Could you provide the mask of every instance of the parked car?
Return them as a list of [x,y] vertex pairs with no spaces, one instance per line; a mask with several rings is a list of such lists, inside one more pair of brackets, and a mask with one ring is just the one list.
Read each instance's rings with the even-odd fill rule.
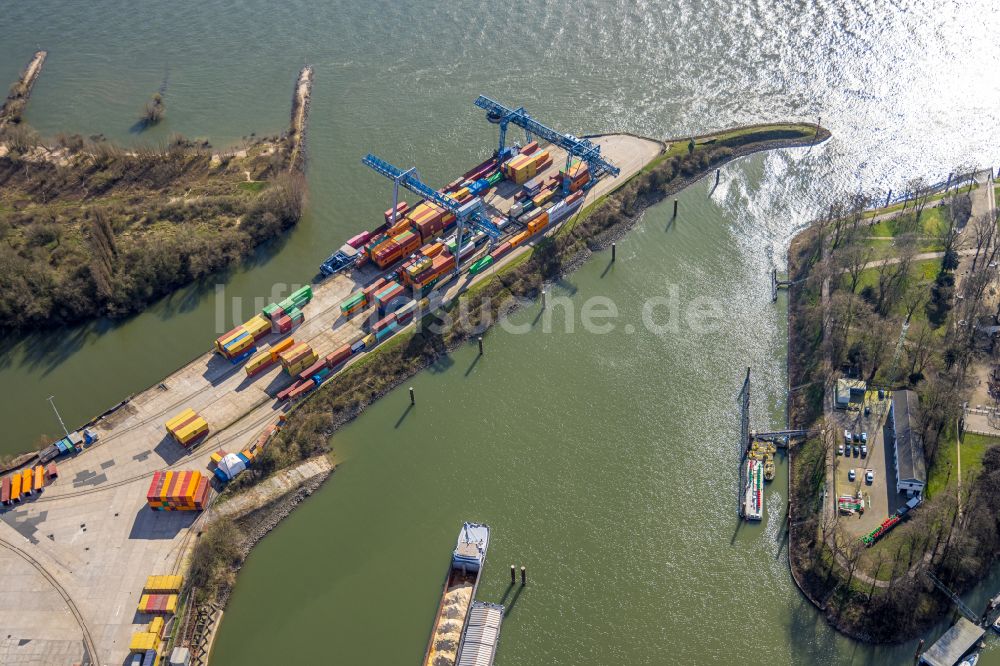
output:
[[860,450],[858,445],[854,445],[853,448],[853,453],[854,457],[858,457],[860,454]]
[[867,469],[865,475],[865,479],[868,484],[872,484],[874,480],[874,470],[870,469]]
[[863,444],[867,444],[868,438],[867,432],[862,432],[860,436],[860,440]]
[[864,413],[865,417],[870,416],[871,411],[871,407],[867,404],[864,409]]
[[845,443],[851,443],[852,439],[851,432],[845,428],[844,433],[844,437]]
[[838,445],[838,455],[839,455],[843,456],[845,451],[845,447],[843,443],[842,443]]
[[853,482],[856,478],[856,472],[854,468],[851,468],[848,473],[848,477],[849,481]]
[[866,444],[862,444],[861,447],[861,457],[866,458],[867,458],[868,454],[868,449]]
[[859,442],[860,440],[860,435],[857,433],[853,433],[853,441],[855,442]]

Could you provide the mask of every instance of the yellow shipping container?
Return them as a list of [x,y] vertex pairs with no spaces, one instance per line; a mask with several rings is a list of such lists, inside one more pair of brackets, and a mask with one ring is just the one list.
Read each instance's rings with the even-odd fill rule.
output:
[[[150,575],[147,579],[143,592],[152,593],[179,593],[181,587],[183,582],[183,576],[179,575]],[[198,473],[199,481],[202,476]]]
[[271,326],[269,321],[261,315],[258,314],[250,320],[243,324],[244,329],[254,338],[258,338],[265,333],[270,331]]
[[177,426],[195,416],[196,414],[192,408],[188,408],[165,423],[167,430],[172,432]]
[[178,598],[176,594],[171,594],[167,600],[167,604],[166,611],[172,614],[176,612]]
[[142,613],[146,613],[146,608],[148,604],[149,594],[142,594],[138,606],[138,611]]
[[217,339],[217,343],[220,348],[224,347],[230,342],[244,333],[244,329],[241,326],[236,328],[228,334]]
[[208,425],[204,418],[199,417],[174,433],[176,437],[180,442],[185,444],[208,430]]
[[143,653],[148,650],[156,650],[159,642],[159,638],[157,634],[149,632],[137,632],[132,635],[129,647],[130,652],[139,652]]
[[148,632],[154,634],[158,637],[161,637],[162,635],[164,624],[164,620],[162,616],[155,616],[148,626]]

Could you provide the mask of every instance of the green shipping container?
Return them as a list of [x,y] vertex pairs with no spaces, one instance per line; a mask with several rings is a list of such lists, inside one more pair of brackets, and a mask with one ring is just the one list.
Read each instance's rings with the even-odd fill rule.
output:
[[262,312],[265,317],[270,320],[274,312],[280,308],[279,304],[271,303],[263,308]]
[[308,284],[292,293],[289,298],[290,300],[297,301],[302,301],[309,302],[313,296],[312,288]]
[[475,262],[470,266],[469,271],[471,274],[475,274],[489,267],[493,262],[493,257],[488,255],[480,259]]
[[364,302],[365,296],[362,292],[358,292],[343,301],[340,306],[342,310],[348,310],[354,307],[359,303]]

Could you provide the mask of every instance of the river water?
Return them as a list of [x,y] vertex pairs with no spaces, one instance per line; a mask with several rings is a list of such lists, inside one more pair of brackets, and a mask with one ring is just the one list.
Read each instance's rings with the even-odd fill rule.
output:
[[[216,664],[333,660],[362,664],[413,663],[423,650],[447,559],[462,519],[490,522],[495,534],[480,597],[510,605],[498,664],[717,663],[909,663],[914,644],[874,651],[837,636],[796,592],[788,576],[779,518],[785,497],[785,468],[768,490],[767,519],[760,527],[737,527],[734,502],[735,393],[746,365],[754,366],[754,419],[776,425],[783,415],[785,303],[770,304],[767,271],[781,265],[789,237],[836,191],[899,189],[911,177],[944,178],[957,163],[993,164],[1000,117],[999,9],[982,2],[623,2],[395,3],[227,1],[197,4],[14,3],[0,15],[0,79],[13,80],[36,46],[51,50],[27,117],[44,136],[68,130],[126,141],[161,141],[176,132],[230,147],[250,133],[275,133],[287,124],[294,75],[304,62],[317,68],[309,131],[310,209],[296,230],[242,271],[184,291],[120,325],[103,323],[8,341],[0,358],[2,453],[20,451],[60,429],[45,399],[53,395],[68,425],[78,424],[208,349],[214,337],[267,300],[311,279],[319,262],[347,236],[374,223],[392,193],[358,161],[369,150],[403,166],[416,165],[430,184],[444,183],[490,152],[496,133],[471,102],[479,92],[527,108],[537,117],[576,133],[625,130],[660,138],[773,119],[821,120],[835,135],[823,146],[757,156],[726,167],[719,188],[703,182],[681,195],[682,217],[674,224],[657,208],[620,244],[615,267],[601,254],[551,291],[564,300],[549,323],[535,304],[513,317],[527,332],[492,331],[482,360],[467,348],[413,380],[419,406],[407,413],[405,393],[393,393],[333,439],[340,468],[328,484],[257,548],[243,571],[216,645]],[[584,331],[580,311],[596,297],[611,299],[619,313],[609,334]],[[129,132],[146,97],[164,87],[167,120],[139,137]],[[529,566],[529,588],[507,590],[509,564]],[[652,328],[643,320],[643,304],[660,298]],[[573,333],[562,320],[568,306],[575,310]],[[981,663],[1000,663],[995,649]]]

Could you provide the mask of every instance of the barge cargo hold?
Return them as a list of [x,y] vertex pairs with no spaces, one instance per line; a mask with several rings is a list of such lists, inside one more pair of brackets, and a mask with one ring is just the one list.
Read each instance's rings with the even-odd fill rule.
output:
[[496,655],[502,621],[504,613],[504,606],[482,601],[474,601],[472,606],[459,649],[457,666],[492,666]]
[[457,662],[459,644],[473,600],[477,591],[489,544],[490,530],[486,524],[464,523],[452,556],[429,641],[423,661],[423,666],[454,666]]

